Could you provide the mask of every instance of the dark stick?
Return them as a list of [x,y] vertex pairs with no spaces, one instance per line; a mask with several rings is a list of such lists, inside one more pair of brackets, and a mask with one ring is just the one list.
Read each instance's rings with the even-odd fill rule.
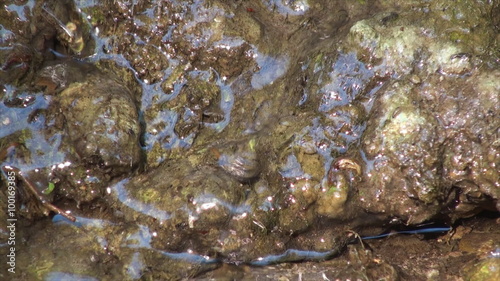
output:
[[11,166],[5,166],[1,168],[5,171],[6,170],[8,170],[13,171],[19,175],[22,180],[27,186],[31,193],[35,195],[43,206],[52,211],[63,216],[69,220],[75,223],[76,219],[75,217],[71,215],[66,213],[62,210],[50,203],[44,198],[32,184],[30,181],[29,181],[24,177],[19,169]]

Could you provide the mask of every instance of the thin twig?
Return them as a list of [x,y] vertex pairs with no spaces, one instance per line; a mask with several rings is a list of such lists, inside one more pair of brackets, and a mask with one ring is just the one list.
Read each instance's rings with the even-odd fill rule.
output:
[[11,166],[5,166],[1,168],[5,171],[5,170],[9,170],[13,171],[18,174],[21,179],[26,185],[31,192],[33,194],[37,197],[40,203],[46,208],[54,212],[63,216],[69,220],[75,223],[76,219],[77,218],[65,212],[47,201],[38,191],[29,180],[28,180],[24,177],[19,169]]

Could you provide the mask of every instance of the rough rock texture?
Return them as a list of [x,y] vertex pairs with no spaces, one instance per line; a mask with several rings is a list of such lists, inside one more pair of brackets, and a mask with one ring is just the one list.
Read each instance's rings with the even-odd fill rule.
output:
[[[359,185],[360,198],[364,209],[370,212],[387,214],[410,224],[419,223],[444,213],[455,219],[473,214],[476,208],[494,208],[498,198],[500,176],[498,172],[499,157],[498,134],[499,127],[495,117],[499,111],[500,73],[494,66],[495,57],[484,56],[494,51],[489,49],[492,42],[492,30],[485,24],[474,23],[477,16],[463,10],[469,5],[487,15],[487,10],[475,6],[471,3],[454,6],[454,18],[447,18],[433,6],[410,13],[393,13],[380,15],[356,23],[351,29],[344,50],[356,51],[361,60],[373,65],[376,74],[382,70],[393,79],[378,92],[361,143],[364,175]],[[466,30],[477,26],[483,31],[472,37],[465,31],[451,33],[446,27],[456,22],[460,16],[460,26]],[[464,35],[457,40],[452,34]]]
[[[98,3],[66,1],[9,2],[0,9],[0,98],[0,165],[19,167],[22,228],[23,235],[31,232],[30,224],[37,224],[39,236],[26,235],[21,253],[66,258],[58,245],[85,245],[75,253],[74,274],[83,277],[175,279],[187,278],[225,263],[258,265],[307,260],[319,261],[337,256],[357,237],[437,221],[459,228],[461,220],[487,210],[498,216],[500,188],[499,169],[499,68],[498,3],[474,1],[239,1],[110,1]],[[419,255],[419,270],[408,269],[409,256],[400,263],[389,256],[380,259],[356,246],[349,246],[347,258],[330,264],[339,270],[324,269],[322,278],[420,279],[460,275],[457,270],[445,276],[428,267],[428,259]],[[49,202],[72,212],[78,219],[57,236],[58,215],[53,221],[36,219],[50,213],[31,207]],[[24,278],[60,278],[60,264],[37,260]],[[476,277],[492,261],[483,257],[466,258],[454,252],[455,265],[480,261],[465,273]],[[417,255],[432,249],[426,242],[411,241],[405,252]],[[26,192],[26,183],[31,181],[37,190]],[[444,246],[435,241],[442,251],[435,256],[446,256]],[[20,258],[20,267],[30,263],[27,257]],[[115,270],[128,264],[130,271]],[[2,238],[8,230],[0,225]],[[492,253],[491,246],[480,255]],[[7,204],[1,196],[0,208]]]

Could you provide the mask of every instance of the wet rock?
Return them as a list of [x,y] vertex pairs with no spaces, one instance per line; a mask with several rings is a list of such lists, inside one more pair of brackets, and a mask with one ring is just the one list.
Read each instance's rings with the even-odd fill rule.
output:
[[351,180],[352,182],[352,175],[343,172],[336,169],[331,169],[329,172],[328,179],[321,190],[317,203],[317,211],[318,215],[324,216],[332,218],[342,218],[344,215],[347,201],[349,196],[352,191]]
[[225,147],[217,150],[217,154],[219,154],[218,161],[219,166],[228,173],[240,181],[245,182],[252,180],[259,175],[261,168],[255,146],[256,140],[253,138],[247,141],[241,141],[237,143],[229,143],[224,145]]
[[95,45],[90,37],[90,27],[77,10],[73,1],[45,1],[31,2],[20,5],[15,1],[7,1],[0,11],[1,38],[0,43],[2,47],[0,51],[0,81],[10,84],[19,85],[28,83],[34,77],[34,73],[39,69],[43,62],[52,60],[57,56],[71,56],[84,57],[93,54]]
[[[445,1],[438,1],[429,4],[401,3],[405,7],[401,13],[396,12],[400,7],[391,7],[392,12],[381,13],[369,19],[358,21],[351,27],[345,47],[351,50],[357,50],[361,60],[372,65],[378,65],[382,62],[385,67],[380,69],[386,73],[397,77],[413,72],[431,74],[437,72],[449,74],[465,74],[470,72],[476,63],[474,57],[491,52],[490,46],[495,40],[494,31],[487,23],[492,5],[478,5],[473,1],[465,1],[457,5],[450,5]],[[414,13],[403,12],[405,8],[416,8]],[[486,23],[479,28],[478,22]],[[382,1],[382,5],[390,4]]]
[[[74,2],[69,0],[62,1],[45,1],[41,6],[41,10],[39,15],[56,30],[56,36],[54,44],[54,51],[64,54],[82,56],[87,56],[92,54],[94,46],[93,42],[90,38],[90,29],[88,24],[79,12],[78,12]],[[35,30],[38,26],[32,26]]]
[[[20,190],[20,201],[26,205],[24,216],[28,218],[50,214],[46,207],[40,206],[40,202],[51,202],[62,197],[81,203],[89,202],[102,196],[111,179],[130,174],[142,163],[143,157],[139,142],[142,131],[136,104],[136,95],[125,86],[127,79],[120,80],[110,71],[101,71],[94,65],[73,60],[50,62],[38,72],[35,87],[39,89],[45,89],[45,93],[39,92],[34,94],[26,93],[15,87],[9,86],[12,101],[21,100],[22,96],[27,94],[35,97],[29,106],[23,106],[25,113],[19,115],[11,111],[3,117],[3,122],[13,123],[12,132],[4,131],[3,141],[8,145],[1,148],[8,149],[11,144],[19,144],[8,155],[3,164],[20,170],[17,174]],[[10,103],[5,98],[3,107],[8,108],[12,106],[4,107]]]
[[71,84],[59,94],[59,105],[68,110],[64,113],[68,133],[75,148],[83,159],[97,161],[104,167],[113,169],[115,173],[122,173],[129,169],[136,167],[141,158],[141,154],[138,142],[141,131],[139,125],[137,108],[131,92],[118,81],[108,76],[96,73],[84,81]]
[[225,116],[218,106],[220,101],[220,88],[209,78],[207,82],[201,77],[188,80],[183,86],[178,95],[174,99],[167,103],[166,107],[178,113],[178,121],[175,126],[174,131],[180,139],[189,138],[193,142],[202,127],[206,124],[212,124],[221,121]]
[[[107,3],[78,3],[95,29],[98,47],[91,60],[111,59],[133,72],[143,90],[140,110],[133,107],[140,95],[125,81],[116,81],[116,75],[62,61],[46,64],[37,83],[47,91],[31,99],[15,99],[16,106],[35,105],[41,133],[57,136],[53,139],[34,137],[28,152],[53,151],[59,158],[46,166],[54,167],[51,178],[59,181],[57,194],[83,202],[99,197],[106,186],[111,194],[105,204],[121,227],[108,236],[121,238],[111,243],[118,256],[147,277],[173,279],[216,267],[203,261],[262,264],[331,258],[342,251],[354,235],[346,230],[372,233],[403,224],[415,224],[439,218],[452,222],[485,209],[498,210],[498,67],[496,21],[490,24],[493,3],[432,1],[433,3],[381,1],[317,1],[281,3],[206,1],[133,2],[115,1]],[[354,252],[338,271],[331,268],[312,278],[398,278],[396,267],[364,252]],[[144,141],[149,164],[147,172],[112,185],[111,181],[128,173],[127,160],[136,168],[137,119],[140,111],[146,125]],[[71,55],[79,46],[54,27],[46,41],[39,39],[38,44],[57,43]],[[96,98],[80,94],[83,89],[101,90],[100,86],[112,89]],[[433,278],[439,275],[431,267],[411,274]],[[49,106],[60,102],[61,113]],[[100,117],[116,116],[124,121]],[[118,111],[119,106],[132,113]],[[37,140],[45,145],[33,146]],[[36,125],[23,125],[31,130]],[[61,185],[74,180],[71,186]]]
[[[31,227],[38,230],[30,239],[32,243],[28,247],[24,244],[19,244],[18,262],[27,265],[25,270],[16,272],[11,280],[40,279],[50,279],[59,280],[63,278],[76,278],[98,280],[107,274],[129,280],[135,280],[146,277],[163,280],[178,280],[200,274],[218,267],[220,263],[216,260],[193,254],[179,254],[160,251],[151,248],[150,241],[152,234],[148,228],[140,225],[125,225],[117,224],[105,219],[94,219],[78,216],[76,223],[72,223],[60,217],[56,217],[52,220],[41,221]],[[57,251],[60,246],[72,250],[63,252]]]
[[[416,88],[394,84],[384,91],[374,106],[374,112],[380,116],[372,115],[363,138],[365,169],[363,181],[360,185],[360,197],[365,207],[370,211],[391,214],[409,222],[420,222],[431,218],[441,212],[444,206],[454,205],[456,212],[451,216],[456,217],[466,214],[474,209],[470,204],[487,208],[495,203],[486,199],[484,195],[490,196],[496,201],[498,197],[498,176],[495,157],[484,157],[495,154],[492,150],[497,150],[494,139],[496,130],[487,116],[496,106],[489,102],[498,98],[471,87],[481,81],[484,74],[479,74],[461,82],[461,86],[456,87],[449,84],[434,84]],[[441,107],[428,106],[423,93],[439,93],[449,93],[439,98],[443,102]],[[460,195],[456,202],[451,202],[457,193],[467,193],[468,199]],[[464,97],[462,102],[469,105],[464,107],[458,105],[459,96]],[[403,102],[412,96],[412,92],[419,100]],[[484,143],[478,140],[477,135],[489,140]],[[482,177],[474,176],[480,166]],[[487,99],[480,98],[484,94],[488,95]],[[481,85],[492,85],[488,83]]]
[[[499,85],[489,79],[489,72],[498,73],[495,69],[488,67],[478,56],[486,52],[490,39],[486,38],[491,31],[486,28],[480,36],[485,36],[483,43],[464,34],[463,40],[450,40],[449,35],[438,32],[456,19],[446,17],[432,9],[420,11],[422,19],[408,23],[415,16],[403,12],[390,19],[385,13],[357,23],[351,28],[345,47],[356,49],[359,59],[373,66],[374,72],[396,78],[378,92],[362,137],[362,154],[353,158],[363,158],[363,176],[359,186],[359,197],[363,207],[370,212],[386,214],[410,223],[418,223],[433,218],[450,207],[457,212],[450,215],[454,218],[476,212],[480,203],[485,209],[497,204],[498,196],[499,176],[495,168],[498,161],[492,155],[498,153],[495,137],[498,123],[489,118],[489,114],[498,110],[497,102]],[[469,18],[460,23],[465,28],[470,28]],[[429,25],[431,19],[438,23],[435,27]],[[482,176],[475,176],[477,169],[481,169]],[[493,198],[487,204],[484,195]],[[426,78],[422,83],[415,75]],[[473,7],[485,13],[484,7]],[[451,8],[459,10],[464,7],[460,6]],[[459,193],[467,193],[466,198]]]
[[[64,276],[76,278],[98,278],[106,269],[106,264],[113,264],[118,268],[123,266],[123,262],[116,258],[116,256],[106,250],[106,240],[104,239],[102,226],[107,225],[101,220],[94,220],[94,227],[86,228],[95,234],[89,235],[83,234],[82,229],[68,223],[61,222],[53,224],[49,219],[45,219],[31,226],[32,230],[36,229],[37,231],[30,234],[23,234],[19,233],[30,240],[29,245],[19,239],[17,247],[17,263],[26,265],[22,271],[16,271],[16,274],[11,275],[11,280],[42,279],[48,278],[52,275],[55,280]],[[111,270],[109,273],[120,276],[125,276],[118,270]],[[61,247],[71,250],[69,251],[57,251]]]
[[500,277],[500,262],[498,257],[490,257],[476,263],[468,269],[467,276],[468,280],[475,281],[487,281],[498,280]]
[[190,249],[204,255],[212,252],[222,231],[227,230],[227,225],[232,218],[248,211],[244,206],[240,206],[243,199],[244,189],[239,182],[232,178],[220,169],[206,165],[194,166],[187,160],[180,160],[175,163],[171,163],[160,167],[127,183],[122,183],[115,186],[113,192],[113,197],[117,199],[113,207],[121,210],[127,220],[141,220],[144,224],[153,226],[158,235],[153,245],[161,249],[178,252],[183,252]]
[[[432,215],[439,209],[430,210],[445,195],[449,193],[450,186],[445,187],[441,182],[440,175],[439,145],[435,144],[440,142],[436,127],[438,123],[432,115],[422,109],[408,94],[412,90],[407,86],[396,83],[387,89],[374,106],[373,112],[363,137],[363,145],[366,159],[373,162],[368,163],[364,172],[366,183],[361,183],[359,189],[361,201],[366,203],[369,210],[380,213],[385,213],[391,216],[404,216],[404,220],[420,222],[430,217],[418,218],[414,217],[428,212]],[[415,199],[420,201],[424,204],[416,203]]]

